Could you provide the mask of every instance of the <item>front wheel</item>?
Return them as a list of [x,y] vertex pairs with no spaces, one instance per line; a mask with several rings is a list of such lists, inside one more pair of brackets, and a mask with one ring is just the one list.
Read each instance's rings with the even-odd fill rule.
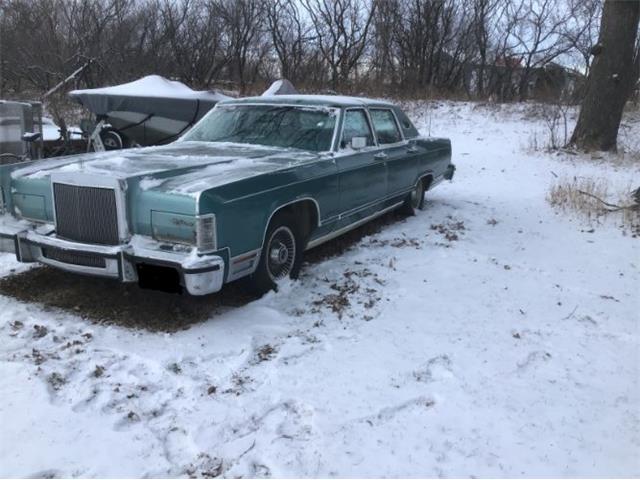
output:
[[404,202],[402,209],[406,214],[411,215],[415,215],[416,211],[423,209],[424,199],[424,195],[425,191],[424,186],[422,179],[419,179],[414,188],[407,197]]
[[249,277],[251,287],[259,293],[265,293],[272,289],[277,291],[279,282],[288,277],[293,279],[297,278],[301,265],[304,246],[301,232],[295,219],[291,215],[283,214],[273,218],[268,228],[259,263],[255,273]]

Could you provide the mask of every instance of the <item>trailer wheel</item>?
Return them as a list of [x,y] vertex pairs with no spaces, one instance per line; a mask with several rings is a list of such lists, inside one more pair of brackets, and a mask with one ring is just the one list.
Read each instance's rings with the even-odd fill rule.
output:
[[101,130],[100,137],[104,146],[106,151],[112,150],[116,150],[124,148],[124,143],[122,135],[115,129],[110,127],[108,127]]

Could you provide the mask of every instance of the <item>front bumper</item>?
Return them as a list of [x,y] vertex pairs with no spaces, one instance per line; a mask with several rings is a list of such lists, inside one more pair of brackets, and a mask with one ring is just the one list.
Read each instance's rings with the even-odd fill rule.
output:
[[198,255],[195,248],[183,248],[176,251],[172,245],[162,243],[148,237],[135,236],[125,244],[110,246],[78,243],[56,237],[53,225],[34,225],[24,221],[17,220],[6,214],[0,218],[0,251],[15,253],[17,260],[23,262],[38,262],[71,272],[115,279],[125,282],[135,282],[139,280],[138,267],[143,266],[164,267],[175,270],[179,276],[181,286],[192,295],[204,295],[219,291],[222,287],[224,279],[225,263],[223,258],[217,255]]

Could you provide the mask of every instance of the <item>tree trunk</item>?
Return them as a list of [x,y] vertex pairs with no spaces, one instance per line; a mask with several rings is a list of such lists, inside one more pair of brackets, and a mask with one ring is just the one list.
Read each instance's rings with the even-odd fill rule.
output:
[[581,106],[579,118],[570,142],[583,150],[616,150],[616,140],[624,106],[628,98],[633,80],[634,49],[640,15],[640,0],[606,0],[603,10],[598,43],[594,49],[594,57],[587,83],[587,90]]

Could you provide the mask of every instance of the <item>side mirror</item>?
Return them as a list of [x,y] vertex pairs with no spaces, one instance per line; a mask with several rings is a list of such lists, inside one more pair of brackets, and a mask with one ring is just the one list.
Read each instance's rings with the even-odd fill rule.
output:
[[367,138],[365,137],[352,137],[351,142],[351,148],[358,150],[366,147],[367,145]]
[[31,143],[35,142],[40,139],[41,135],[39,132],[26,132],[21,136],[22,141],[26,142]]

